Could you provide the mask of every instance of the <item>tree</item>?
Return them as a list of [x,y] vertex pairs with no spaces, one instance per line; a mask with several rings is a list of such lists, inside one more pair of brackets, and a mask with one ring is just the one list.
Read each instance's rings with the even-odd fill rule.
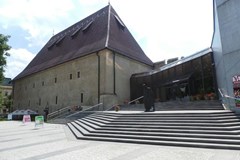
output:
[[[7,51],[11,49],[11,48],[7,43],[10,37],[11,36],[6,36],[2,34],[0,34],[0,85],[1,85],[4,78],[4,69],[6,65],[7,61],[6,63],[6,58],[11,55],[7,52]],[[2,90],[0,90],[0,109],[2,108],[4,103],[5,103],[4,98],[2,92]],[[11,102],[6,101],[7,104]]]
[[11,55],[6,51],[9,51],[11,48],[7,43],[10,37],[9,35],[6,36],[2,34],[0,34],[0,81],[1,83],[4,77],[5,76],[3,74],[5,70],[4,69],[6,65],[7,61],[6,63],[6,58]]

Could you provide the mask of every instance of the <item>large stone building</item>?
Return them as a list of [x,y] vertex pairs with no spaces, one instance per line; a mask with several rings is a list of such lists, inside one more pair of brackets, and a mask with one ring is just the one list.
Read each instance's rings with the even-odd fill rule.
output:
[[142,96],[142,83],[146,83],[152,87],[157,101],[175,100],[179,97],[189,99],[205,94],[215,95],[221,99],[226,108],[238,111],[240,107],[240,101],[233,98],[240,98],[240,44],[240,9],[240,0],[213,0],[214,12],[214,32],[211,47],[184,58],[165,65],[164,61],[153,64],[149,58],[145,55],[126,27],[117,14],[110,5],[102,9],[52,37],[22,73],[19,74],[14,80],[14,108],[30,108],[34,110],[42,111],[44,107],[48,106],[51,111],[67,106],[78,105],[93,105],[102,102],[107,107],[117,103],[123,103],[123,101],[130,98],[130,82],[131,84],[131,98],[134,99]]
[[25,109],[29,108],[42,113],[45,107],[49,107],[50,112],[68,106],[82,105],[91,106],[102,102],[106,108],[114,104],[121,103],[125,100],[130,98],[130,78],[132,74],[151,70],[153,65],[152,61],[146,56],[129,31],[110,4],[102,9],[71,26],[52,37],[28,65],[14,80],[14,109]]

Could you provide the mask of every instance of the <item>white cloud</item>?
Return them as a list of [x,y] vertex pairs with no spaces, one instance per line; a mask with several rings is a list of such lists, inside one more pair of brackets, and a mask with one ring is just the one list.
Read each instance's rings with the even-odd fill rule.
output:
[[[197,1],[189,0],[168,0],[150,0],[146,1],[132,0],[111,0],[112,5],[130,31],[138,42],[141,42],[140,45],[145,52],[154,62],[169,58],[189,55],[210,46],[213,29],[212,1],[206,0]],[[29,48],[38,48],[39,51],[52,35],[54,30],[55,34],[95,12],[108,4],[108,0],[0,0],[0,25],[6,29],[12,26],[18,26],[27,32],[29,36],[23,37],[29,42],[25,46],[26,48],[24,53],[30,55]],[[20,61],[19,64],[15,60],[13,64],[10,60],[9,63],[12,70],[14,64],[18,65],[28,64],[25,60],[25,62]],[[21,60],[18,56],[16,59]],[[16,50],[21,51],[21,49],[17,49]],[[16,70],[20,67],[16,67]],[[17,71],[11,71],[15,73]]]
[[143,49],[148,56],[155,62],[164,59],[175,57],[186,56],[208,47],[211,45],[211,40],[213,32],[213,22],[212,1],[206,0],[197,1],[189,0],[168,0],[170,1],[162,0],[157,1],[153,0],[144,1],[134,0],[129,1],[127,0],[116,1],[118,0],[113,0],[112,2],[113,6],[123,21],[132,33],[137,40],[141,39],[141,42],[143,37],[146,37],[145,41],[146,41]]
[[28,39],[31,46],[35,46],[42,47],[46,42],[52,35],[53,29],[59,31],[62,26],[67,27],[65,25],[66,19],[69,19],[69,11],[73,10],[75,7],[72,1],[66,0],[43,0],[39,1],[35,0],[9,0],[1,2],[0,13],[1,18],[0,23],[4,24],[5,28],[11,25],[20,27],[24,30],[28,32],[29,36],[27,37],[22,37]]
[[8,77],[13,78],[17,76],[27,65],[34,57],[35,55],[27,50],[22,48],[18,48],[20,49],[12,49],[9,51],[10,55],[10,57],[7,57],[7,63],[6,72],[4,73],[5,77]]

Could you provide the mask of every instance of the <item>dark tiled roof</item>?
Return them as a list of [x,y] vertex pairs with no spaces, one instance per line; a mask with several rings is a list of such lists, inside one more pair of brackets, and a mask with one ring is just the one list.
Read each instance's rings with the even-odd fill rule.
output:
[[153,64],[151,60],[147,57],[131,34],[112,7],[109,5],[89,16],[66,29],[51,38],[35,57],[28,65],[14,80],[19,79],[32,74],[66,62],[75,59],[101,50],[107,48],[130,58],[146,64],[152,66]]

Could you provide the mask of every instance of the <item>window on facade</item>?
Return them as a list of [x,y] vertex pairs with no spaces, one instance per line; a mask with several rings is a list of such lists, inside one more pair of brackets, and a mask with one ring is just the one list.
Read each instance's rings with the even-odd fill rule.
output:
[[33,88],[35,88],[35,83],[33,83]]
[[123,31],[124,30],[125,26],[121,20],[120,19],[120,18],[115,15],[114,15],[116,20]]
[[44,81],[42,81],[42,86],[44,86]]
[[6,90],[5,95],[6,96],[8,96],[8,92]]
[[191,62],[189,61],[190,62],[186,62],[182,64],[182,70],[184,75],[188,74],[192,72]]
[[72,78],[72,74],[70,74],[70,81]]
[[81,103],[83,103],[83,93],[81,93]]
[[74,38],[81,29],[83,27],[81,27],[77,28],[72,34],[71,37]]
[[204,77],[208,77],[213,75],[212,70],[212,66],[211,55],[209,54],[205,55],[202,57],[203,72],[204,76]]
[[170,75],[168,75],[170,79],[174,79],[172,78],[176,77],[175,74],[175,67],[173,67],[168,70],[169,74]]
[[166,70],[163,71],[163,76],[164,82],[167,82],[168,80],[168,71]]
[[90,21],[82,30],[83,31],[87,31],[90,27],[93,22],[94,21]]
[[202,58],[198,58],[192,61],[193,67],[195,78],[196,79],[201,79],[202,68],[201,59]]
[[77,77],[80,78],[80,72],[77,72]]
[[57,83],[57,78],[55,76],[55,83]]
[[56,105],[58,102],[58,96],[56,96],[55,103]]
[[62,35],[62,37],[58,39],[55,43],[57,45],[58,45],[62,42],[65,37],[65,35]]
[[176,74],[177,76],[181,76],[182,74],[182,65],[177,65],[176,68]]

